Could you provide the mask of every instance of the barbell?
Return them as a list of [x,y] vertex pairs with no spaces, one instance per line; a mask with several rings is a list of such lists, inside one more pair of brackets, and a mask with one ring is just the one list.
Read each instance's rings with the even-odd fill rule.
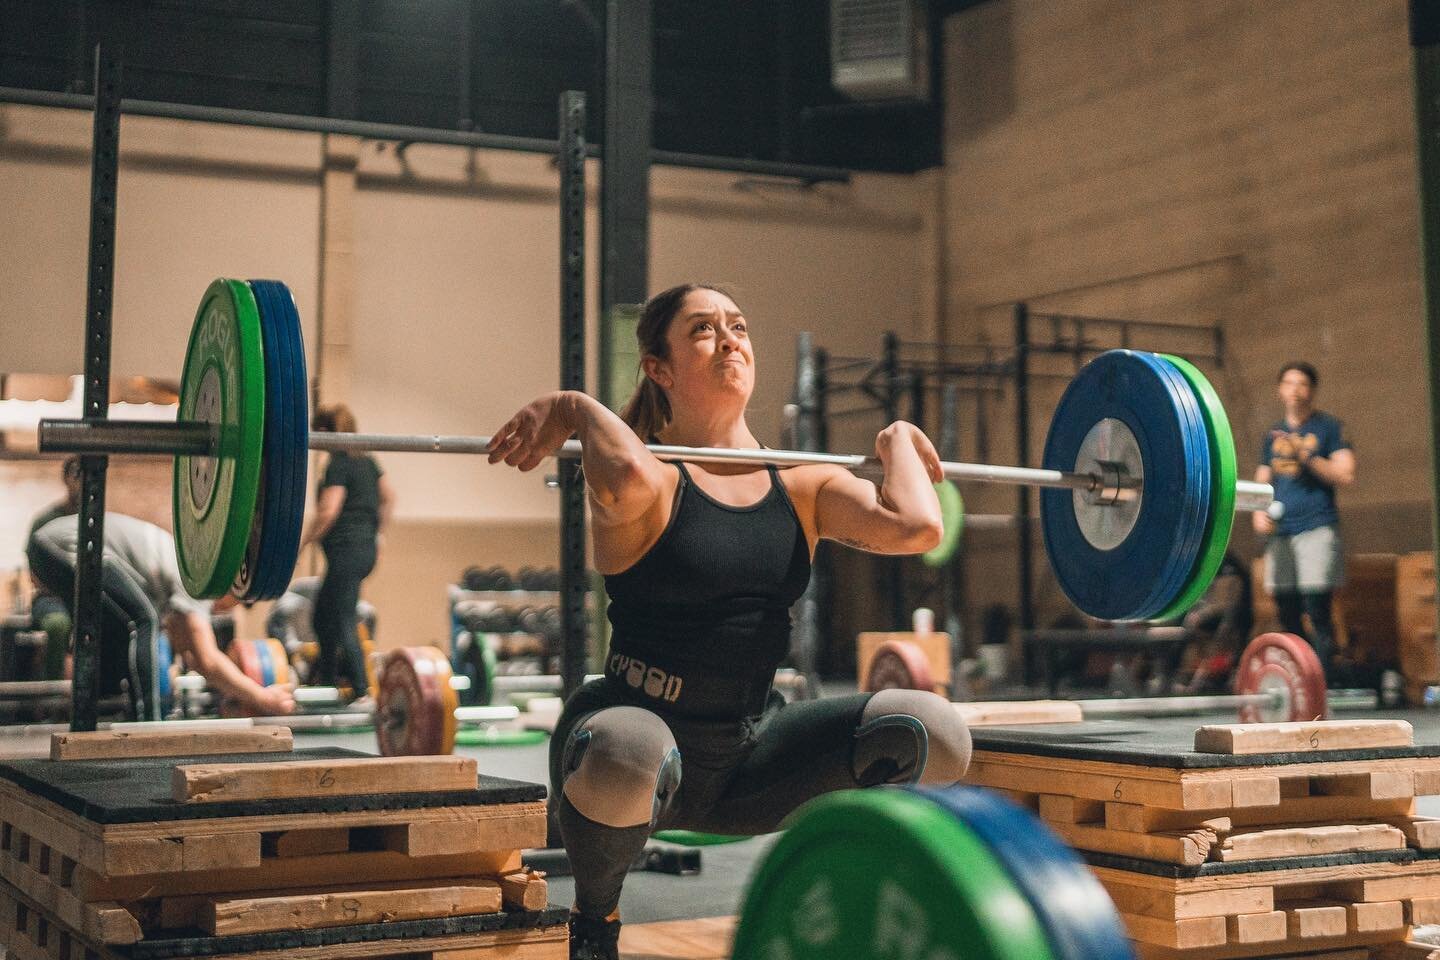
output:
[[[1103,620],[1141,620],[1174,615],[1195,602],[1212,580],[1228,541],[1236,509],[1263,510],[1274,500],[1271,486],[1238,480],[1233,440],[1223,408],[1203,374],[1181,358],[1119,349],[1102,354],[1082,369],[1063,394],[1047,436],[1042,469],[946,461],[941,468],[946,479],[1039,487],[1046,549],[1061,587],[1080,610]],[[279,281],[217,279],[206,289],[189,335],[176,423],[89,419],[40,421],[37,441],[42,451],[100,455],[118,453],[174,456],[173,503],[177,559],[186,588],[193,596],[214,598],[232,591],[245,600],[271,599],[283,592],[294,570],[303,520],[308,450],[485,454],[491,437],[322,433],[309,431],[306,368],[299,314],[289,289]],[[791,451],[649,445],[650,452],[664,460],[785,466],[831,463],[869,476],[883,471],[875,457]],[[560,457],[579,457],[581,445],[572,439],[557,452]]]
[[[1331,697],[1322,664],[1309,643],[1293,634],[1273,632],[1258,635],[1245,648],[1236,665],[1233,694],[1093,699],[1060,702],[1076,709],[1074,719],[1171,716],[1235,709],[1239,722],[1305,722],[1326,718],[1333,709],[1373,709],[1379,702],[1373,691],[1344,691],[1342,696]],[[889,688],[933,690],[935,686],[928,659],[919,645],[899,638],[880,643],[871,658],[865,688],[871,692]]]

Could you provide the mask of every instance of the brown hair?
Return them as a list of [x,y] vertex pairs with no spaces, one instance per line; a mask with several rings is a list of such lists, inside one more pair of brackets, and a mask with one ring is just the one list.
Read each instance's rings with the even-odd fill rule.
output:
[[[661,360],[669,359],[668,330],[686,297],[696,290],[711,290],[729,297],[729,293],[721,287],[703,283],[688,283],[669,288],[651,297],[644,306],[638,323],[636,335],[641,356],[653,356]],[[668,424],[672,416],[669,400],[662,388],[645,373],[643,367],[637,372],[640,381],[631,397],[621,409],[619,416],[645,442],[658,435]]]
[[357,429],[355,417],[346,404],[318,405],[312,419],[312,429],[324,432],[347,433],[355,433]]
[[1291,361],[1282,366],[1277,377],[1277,382],[1283,380],[1286,373],[1293,370],[1301,373],[1307,377],[1312,389],[1318,388],[1319,379],[1317,370],[1310,363],[1303,361]]

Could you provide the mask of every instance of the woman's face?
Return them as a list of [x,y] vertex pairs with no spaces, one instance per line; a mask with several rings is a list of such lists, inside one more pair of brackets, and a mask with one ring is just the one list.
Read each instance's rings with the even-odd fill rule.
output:
[[669,393],[672,404],[710,403],[721,397],[732,397],[746,402],[754,389],[754,356],[747,323],[736,304],[727,296],[714,290],[698,289],[687,295],[667,330],[670,359],[647,364],[647,371]]

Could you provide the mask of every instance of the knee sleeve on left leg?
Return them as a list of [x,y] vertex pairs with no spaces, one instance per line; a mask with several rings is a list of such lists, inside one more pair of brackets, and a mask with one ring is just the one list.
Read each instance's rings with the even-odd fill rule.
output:
[[[949,784],[960,780],[968,769],[971,753],[971,737],[967,726],[950,703],[938,695],[925,691],[892,689],[877,692],[868,703],[862,715],[862,725],[857,734],[857,759],[861,756],[860,743],[861,733],[879,720],[903,717],[914,723],[922,733],[923,750],[915,758],[909,781],[927,784]],[[857,763],[856,770],[864,769]],[[891,780],[882,782],[907,782]]]

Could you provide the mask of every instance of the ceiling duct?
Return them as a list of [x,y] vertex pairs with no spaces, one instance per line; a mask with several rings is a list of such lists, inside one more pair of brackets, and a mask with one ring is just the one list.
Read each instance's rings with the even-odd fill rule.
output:
[[867,101],[904,99],[929,101],[930,44],[926,6],[923,0],[830,0],[830,31],[831,81],[836,90],[854,99]]

